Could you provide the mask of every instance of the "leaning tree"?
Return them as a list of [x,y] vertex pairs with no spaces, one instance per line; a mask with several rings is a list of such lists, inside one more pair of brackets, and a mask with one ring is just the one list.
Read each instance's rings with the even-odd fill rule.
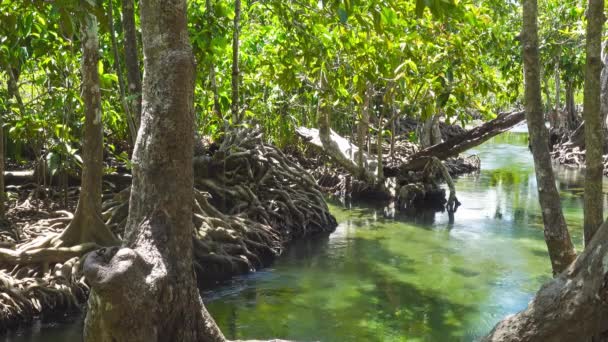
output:
[[602,121],[600,94],[601,90],[600,78],[602,70],[601,48],[602,32],[604,20],[604,0],[589,0],[586,47],[586,57],[583,116],[585,121],[584,129],[585,137],[585,173],[584,196],[584,233],[585,245],[589,244],[593,236],[603,222],[603,190],[602,186],[603,180],[604,129]]
[[[514,315],[510,315],[496,325],[484,341],[596,341],[605,340],[606,328],[608,324],[608,244],[608,221],[602,224],[590,240],[585,249],[574,262],[568,265],[562,264],[557,266],[567,266],[556,278],[543,285],[526,309]],[[537,0],[525,0],[523,12],[524,20],[523,38],[524,50],[524,64],[526,68],[526,100],[538,104],[536,97],[529,98],[530,88],[538,86],[538,43],[536,29]],[[604,4],[602,0],[589,0],[589,25],[602,25]],[[543,191],[547,191],[547,183],[542,183],[539,177],[539,190],[544,217],[552,215],[554,219],[560,219],[556,211],[551,211],[552,207],[543,206]],[[554,255],[551,250],[551,245],[547,240],[555,270]],[[530,126],[531,144],[533,130],[539,128]],[[548,158],[548,151],[544,151],[542,156]],[[559,257],[567,255],[569,247]],[[547,172],[546,168],[540,168],[540,173]],[[536,93],[540,94],[540,89],[531,89]],[[595,21],[594,14],[601,15]],[[556,247],[565,247],[563,242]],[[599,87],[599,82],[595,82],[595,87]],[[567,230],[562,235],[567,237]],[[555,187],[552,182],[550,190]],[[546,139],[544,145],[546,149]]]
[[88,255],[84,265],[84,272],[92,287],[85,325],[85,341],[223,341],[224,337],[206,311],[196,285],[193,264],[192,249],[194,115],[193,110],[194,76],[194,59],[188,37],[185,0],[162,1],[157,0],[140,1],[144,59],[144,71],[142,120],[133,155],[133,182],[131,191],[129,215],[122,247],[103,249]]
[[545,125],[541,96],[537,17],[537,0],[528,0],[523,2],[523,25],[521,39],[523,50],[524,77],[525,83],[525,109],[529,132],[530,146],[534,161],[539,193],[539,199],[545,229],[544,233],[554,274],[559,274],[571,264],[576,255],[562,210],[559,193],[555,184],[555,178],[552,167],[552,163],[548,148],[548,131]]

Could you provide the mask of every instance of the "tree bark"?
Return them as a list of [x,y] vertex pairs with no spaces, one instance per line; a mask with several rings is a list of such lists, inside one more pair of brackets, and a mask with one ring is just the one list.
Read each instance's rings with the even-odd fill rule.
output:
[[136,27],[135,25],[134,0],[122,0],[122,23],[124,39],[125,59],[125,64],[127,72],[128,94],[132,98],[131,105],[136,132],[139,129],[141,117],[142,86],[140,66],[138,53]]
[[379,187],[383,187],[384,185],[383,159],[384,155],[383,154],[383,146],[382,148],[383,142],[383,115],[382,110],[378,119],[377,129],[378,127],[376,142],[377,164],[377,172],[376,170],[377,183]]
[[74,217],[68,226],[55,240],[54,245],[71,246],[86,242],[94,242],[105,246],[118,244],[118,240],[106,226],[101,216],[102,208],[103,147],[103,131],[101,107],[100,81],[98,71],[99,50],[98,35],[98,25],[96,17],[90,13],[84,13],[80,25],[82,49],[82,98],[84,103],[85,117],[82,152],[83,164],[80,196]]
[[582,254],[562,273],[556,278],[543,285],[526,309],[514,315],[509,316],[497,324],[489,335],[485,337],[482,341],[518,342],[531,341],[555,342],[588,341],[592,337],[604,332],[608,326],[608,242],[608,222],[604,222]]
[[369,133],[369,122],[370,100],[370,90],[367,86],[364,97],[364,101],[361,114],[361,119],[358,124],[358,130],[357,134],[358,146],[357,163],[358,167],[362,169],[366,167],[365,163],[364,153],[368,135]]
[[561,81],[559,65],[559,55],[556,60],[555,67],[555,111],[559,122],[560,105],[561,85]]
[[441,133],[439,124],[440,120],[440,114],[435,114],[433,117],[432,121],[431,132],[431,146],[438,144],[440,144],[442,141]]
[[548,77],[543,77],[544,88],[543,86],[543,88],[545,92],[546,102],[545,107],[547,110],[547,119],[549,120],[550,126],[551,129],[558,128],[557,115],[557,113],[552,106],[551,101],[551,96],[549,86],[549,82]]
[[[215,69],[215,64],[213,61],[213,56],[210,56],[209,61],[210,59],[209,72],[209,77],[211,89],[213,93],[214,109],[214,113],[218,118],[220,122],[224,119],[221,112],[221,108],[217,83],[217,79]],[[213,8],[210,0],[206,0],[206,9],[208,18],[207,25],[212,28],[213,22],[212,20],[214,15]]]
[[431,140],[431,136],[432,128],[431,130],[432,122],[432,117],[430,116],[426,119],[422,120],[418,122],[418,128],[417,130],[419,143],[421,148],[425,149],[432,146]]
[[[370,157],[353,146],[352,144],[336,134],[331,130],[330,123],[330,115],[326,106],[320,102],[318,109],[318,135],[320,144],[327,154],[354,176],[365,181],[369,184],[376,184],[376,176],[371,169],[372,165]],[[315,134],[314,129],[308,129],[300,126],[296,131],[301,137],[311,138]],[[359,155],[364,159],[363,164],[365,166],[360,168],[356,160]]]
[[578,124],[576,109],[575,101],[574,96],[575,98],[575,88],[572,81],[568,81],[566,85],[566,109],[564,121],[564,126],[569,130],[574,130],[577,128]]
[[113,1],[109,0],[108,13],[109,28],[114,59],[114,67],[118,80],[121,103],[125,112],[125,115],[129,132],[131,146],[133,146],[137,135],[137,127],[133,118],[131,109],[127,101],[125,85],[122,70],[120,64],[120,57],[118,49],[118,45],[116,37],[115,30],[113,7]]
[[5,191],[4,174],[5,165],[4,140],[3,117],[4,113],[0,117],[0,219],[5,217]]
[[392,120],[392,117],[396,117],[398,114],[398,109],[396,104],[395,103],[394,88],[392,91],[390,107],[391,109],[391,118],[389,118],[390,124],[391,135],[390,146],[390,156],[391,160],[394,159],[395,145],[395,141],[396,127],[395,120]]
[[239,38],[240,28],[241,4],[241,0],[235,0],[235,7],[234,11],[235,11],[233,23],[234,23],[233,32],[233,40],[232,45],[233,49],[232,64],[232,99],[231,108],[233,124],[237,124],[240,122],[239,105],[239,86],[240,82],[239,77],[240,77],[239,62]]
[[142,0],[141,5],[141,16],[144,56],[143,116],[133,156],[133,182],[130,200],[130,208],[123,247],[103,250],[89,254],[84,265],[84,272],[92,287],[84,331],[85,341],[225,341],[223,336],[204,307],[196,285],[193,267],[192,248],[194,115],[193,110],[194,84],[194,60],[188,37],[185,0],[166,1],[158,0]]
[[585,173],[584,196],[584,239],[586,245],[590,243],[591,239],[603,221],[603,194],[602,190],[603,174],[603,149],[604,143],[600,96],[601,90],[600,79],[602,67],[601,52],[601,42],[604,19],[604,0],[589,0],[587,15],[586,60],[584,94],[584,104],[583,115],[585,122]]
[[602,68],[600,81],[601,91],[600,97],[601,103],[600,108],[602,115],[602,124],[605,130],[608,126],[606,121],[608,117],[608,53],[606,53],[606,47],[608,42],[604,42],[602,49],[602,54],[603,68]]
[[435,157],[441,160],[456,156],[461,153],[471,148],[480,144],[512,127],[525,119],[525,113],[521,112],[505,113],[501,114],[496,118],[470,130],[463,134],[422,150],[410,156],[406,162],[397,168],[393,168],[389,169],[385,167],[385,176],[390,177],[394,176],[399,172],[417,171],[423,169],[428,162],[430,157]]
[[525,108],[529,132],[530,145],[532,152],[535,166],[535,170],[539,193],[539,199],[543,217],[545,238],[548,248],[554,275],[559,274],[570,265],[576,256],[562,211],[559,194],[556,187],[548,143],[548,134],[544,119],[541,96],[540,83],[540,68],[538,46],[537,17],[537,0],[523,0],[523,25],[522,36],[525,89]]
[[17,68],[13,68],[10,64],[6,64],[6,71],[8,75],[8,94],[9,98],[14,96],[22,116],[26,114],[26,110],[19,88],[19,80],[20,70]]
[[419,123],[419,140],[421,148],[425,149],[429,147],[433,146],[442,142],[441,135],[439,127],[439,115],[435,114],[430,116],[423,121]]

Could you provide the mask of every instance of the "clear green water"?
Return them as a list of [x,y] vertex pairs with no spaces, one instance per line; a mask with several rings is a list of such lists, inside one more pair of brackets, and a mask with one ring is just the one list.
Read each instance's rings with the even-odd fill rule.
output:
[[[228,338],[268,338],[275,337],[306,341],[470,341],[489,331],[501,317],[522,309],[542,283],[550,278],[550,265],[544,242],[532,159],[527,147],[527,135],[520,133],[506,133],[470,152],[480,155],[483,170],[479,174],[460,177],[457,181],[457,193],[462,205],[455,214],[454,223],[450,224],[447,214],[423,214],[415,218],[386,218],[384,208],[370,205],[354,205],[348,208],[334,203],[332,211],[340,222],[336,232],[330,236],[295,244],[269,269],[236,280],[221,289],[206,294],[208,307]],[[580,245],[582,220],[579,173],[558,169],[559,186],[563,191],[563,204],[575,241]]]
[[[550,265],[544,242],[532,159],[527,147],[527,136],[523,133],[506,133],[471,151],[481,157],[482,171],[478,174],[459,177],[456,182],[458,198],[462,203],[451,224],[446,213],[422,213],[414,218],[385,216],[390,210],[368,203],[345,207],[336,202],[330,206],[340,225],[334,234],[294,244],[269,268],[234,280],[220,288],[203,294],[208,308],[228,338],[282,338],[303,341],[470,341],[487,332],[504,315],[521,310],[543,282],[550,278]],[[557,168],[558,185],[562,193],[563,206],[575,242],[580,246],[582,218],[582,177],[577,171]],[[37,329],[20,331],[4,338],[11,341],[75,341],[82,326],[79,321],[71,324],[40,325]]]

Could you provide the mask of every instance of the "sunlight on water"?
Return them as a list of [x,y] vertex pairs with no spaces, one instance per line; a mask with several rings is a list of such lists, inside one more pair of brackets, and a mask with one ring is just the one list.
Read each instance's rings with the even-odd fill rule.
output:
[[[457,195],[462,204],[451,223],[446,213],[421,213],[416,217],[383,218],[384,208],[366,204],[346,206],[333,202],[330,206],[339,223],[336,233],[293,244],[272,267],[234,280],[222,287],[204,294],[207,306],[228,338],[281,338],[308,341],[469,341],[488,332],[502,316],[523,309],[542,283],[550,278],[550,265],[544,242],[533,165],[524,128],[499,136],[470,152],[480,155],[482,166],[481,173],[459,177],[456,181]],[[556,172],[564,210],[575,242],[580,250],[582,218],[582,175],[577,171],[558,167]],[[39,325],[4,337],[4,341],[79,341],[82,321],[70,324]]]
[[[353,205],[349,209],[335,203],[331,207],[340,225],[333,235],[295,244],[271,268],[253,276],[242,277],[220,289],[206,294],[207,306],[229,338],[267,338],[276,337],[307,341],[469,341],[489,331],[501,317],[524,308],[540,285],[550,278],[551,269],[543,237],[532,158],[528,150],[527,134],[511,132],[500,136],[472,151],[481,157],[482,169],[481,173],[459,177],[456,184],[458,197],[462,204],[455,216],[455,222],[451,225],[447,214],[424,215],[414,218],[382,218],[383,208],[366,205]],[[581,178],[578,172],[558,168],[558,185],[565,193],[563,204],[575,242],[580,246],[582,217],[580,193],[575,193]]]

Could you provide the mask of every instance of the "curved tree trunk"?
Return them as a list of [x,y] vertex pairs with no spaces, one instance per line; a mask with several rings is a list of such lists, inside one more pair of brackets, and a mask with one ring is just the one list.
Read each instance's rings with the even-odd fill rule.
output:
[[71,246],[86,242],[95,242],[101,245],[114,245],[119,242],[106,226],[101,216],[102,198],[103,154],[103,131],[101,105],[100,84],[98,70],[98,62],[99,58],[98,51],[99,46],[98,39],[98,25],[96,17],[90,13],[85,13],[80,25],[82,48],[82,97],[85,109],[84,140],[82,149],[83,165],[81,180],[81,191],[74,218],[63,232],[55,240],[55,245]]
[[186,16],[187,6],[185,0],[169,2],[158,0],[144,0],[140,3],[145,67],[142,124],[133,155],[133,182],[130,200],[130,208],[123,247],[103,250],[89,254],[84,265],[84,272],[92,287],[84,332],[86,341],[183,341],[225,341],[223,336],[204,307],[196,285],[192,257],[192,234],[194,115],[193,111],[194,81],[194,60],[188,37]]
[[602,122],[602,115],[600,109],[600,95],[601,91],[600,78],[602,68],[601,53],[601,42],[604,19],[604,0],[589,0],[589,5],[587,17],[586,59],[583,115],[585,122],[585,173],[584,196],[584,236],[585,244],[588,244],[603,221],[603,194],[602,190],[603,174],[603,152],[604,140]]
[[132,98],[131,102],[131,106],[136,133],[139,128],[141,116],[142,85],[139,59],[138,54],[137,40],[134,9],[134,0],[122,0],[122,23],[124,38],[125,60],[125,64],[127,72],[128,94]]
[[537,0],[523,0],[523,28],[522,35],[525,90],[525,108],[529,131],[530,146],[532,151],[535,166],[535,170],[539,193],[539,198],[545,228],[544,232],[554,274],[559,274],[570,265],[576,256],[570,237],[561,207],[560,198],[556,186],[548,144],[548,134],[544,119],[541,96],[540,81],[540,68],[538,48],[537,17]]
[[241,4],[241,0],[235,0],[235,7],[233,34],[233,40],[232,45],[233,49],[232,68],[232,101],[231,108],[233,124],[238,124],[240,120],[239,107],[239,79],[240,75],[239,64],[239,40],[240,26]]

